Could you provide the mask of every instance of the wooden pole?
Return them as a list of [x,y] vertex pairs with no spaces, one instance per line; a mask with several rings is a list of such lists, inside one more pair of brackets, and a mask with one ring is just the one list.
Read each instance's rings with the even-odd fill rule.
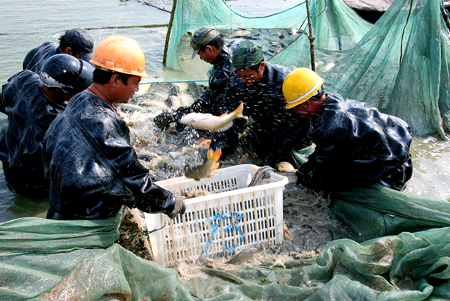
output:
[[309,33],[310,48],[311,58],[311,68],[314,72],[315,70],[315,53],[314,48],[315,50],[314,44],[315,36],[314,38],[313,32],[311,15],[310,8],[310,0],[306,0],[307,17],[308,21]]
[[173,6],[172,8],[170,20],[168,25],[168,29],[167,31],[165,45],[163,57],[163,66],[166,67],[167,61],[167,56],[169,44],[170,37],[173,24],[174,16],[176,10],[177,0],[173,0]]

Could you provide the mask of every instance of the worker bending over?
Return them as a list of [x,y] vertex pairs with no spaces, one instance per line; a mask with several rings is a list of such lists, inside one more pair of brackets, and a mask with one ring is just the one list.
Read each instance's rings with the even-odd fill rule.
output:
[[311,120],[311,127],[307,136],[315,145],[315,149],[306,163],[302,165],[298,173],[298,182],[305,186],[318,190],[333,188],[341,189],[359,186],[366,186],[377,183],[396,190],[403,190],[406,183],[412,176],[412,161],[410,153],[410,145],[412,140],[410,126],[400,118],[382,113],[376,108],[370,107],[365,104],[354,100],[346,99],[336,93],[324,94],[323,79],[315,72],[306,68],[299,68],[292,71],[286,78],[283,84],[283,91],[286,101],[286,108],[298,113],[299,119]]
[[125,121],[120,118],[118,111],[112,103],[126,103],[138,91],[141,77],[149,77],[145,71],[145,57],[138,43],[134,40],[123,36],[113,35],[103,39],[95,49],[91,63],[95,65],[93,84],[83,92],[76,95],[69,103],[64,112],[57,117],[51,125],[44,138],[44,153],[45,173],[50,182],[50,207],[46,218],[59,219],[104,219],[116,214],[123,205],[152,213],[164,213],[173,218],[184,211],[184,201],[176,200],[173,194],[153,183],[148,170],[140,164],[130,140],[130,131]]

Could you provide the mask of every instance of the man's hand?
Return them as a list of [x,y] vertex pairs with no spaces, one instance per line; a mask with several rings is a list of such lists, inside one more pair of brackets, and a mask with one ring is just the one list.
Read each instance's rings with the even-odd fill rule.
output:
[[186,207],[184,200],[182,200],[177,198],[175,203],[174,208],[171,213],[168,214],[169,218],[173,219],[174,218],[179,214],[181,215],[185,213]]
[[178,115],[176,112],[172,111],[166,111],[161,113],[154,118],[155,125],[159,128],[161,129],[165,129],[169,127],[170,123],[174,122],[178,122]]

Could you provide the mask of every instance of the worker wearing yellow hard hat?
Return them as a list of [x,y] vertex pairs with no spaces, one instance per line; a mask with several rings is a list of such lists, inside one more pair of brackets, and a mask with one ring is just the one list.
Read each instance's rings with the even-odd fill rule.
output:
[[307,118],[311,123],[311,127],[307,137],[315,144],[315,149],[298,171],[298,183],[316,190],[333,189],[344,189],[356,186],[366,186],[378,183],[387,187],[402,191],[412,174],[412,162],[410,152],[410,146],[412,139],[409,125],[400,118],[382,113],[378,109],[357,101],[345,98],[336,93],[326,94],[324,90],[324,79],[315,72],[307,68],[297,68],[290,72],[284,80],[282,89],[287,109],[294,109],[300,118]]
[[137,41],[127,37],[118,35],[112,35],[103,39],[95,49],[93,56],[90,62],[98,67],[121,73],[147,78],[149,77],[145,71],[145,57]]
[[311,70],[307,68],[297,68],[287,76],[283,84],[283,94],[287,102],[286,107],[288,109],[292,108],[308,100],[319,91],[322,86],[324,81],[318,74]]
[[131,208],[136,207],[146,212],[165,213],[171,218],[184,213],[185,207],[184,202],[175,198],[174,194],[152,183],[148,170],[140,164],[130,140],[130,134],[127,124],[120,117],[113,103],[125,103],[138,91],[141,77],[148,77],[145,68],[145,56],[137,41],[124,36],[113,35],[103,39],[94,51],[91,63],[95,65],[92,84],[84,91],[74,96],[67,106],[65,112],[55,119],[44,138],[44,157],[45,173],[50,185],[50,206],[46,218],[66,220],[71,219],[104,219],[117,214],[124,205]]

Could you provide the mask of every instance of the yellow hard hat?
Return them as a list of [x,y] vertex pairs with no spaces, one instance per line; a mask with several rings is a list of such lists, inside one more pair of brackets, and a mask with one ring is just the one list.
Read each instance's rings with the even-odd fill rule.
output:
[[138,76],[149,78],[149,77],[145,71],[145,56],[138,43],[138,42],[133,39],[119,35],[112,35],[103,39],[98,45],[94,51],[92,59],[89,61],[93,64],[102,68],[122,73]]
[[287,103],[285,108],[289,109],[294,107],[308,100],[320,89],[323,84],[324,80],[315,72],[310,69],[306,68],[297,68],[290,72],[286,77],[283,83],[282,90],[285,99]]

